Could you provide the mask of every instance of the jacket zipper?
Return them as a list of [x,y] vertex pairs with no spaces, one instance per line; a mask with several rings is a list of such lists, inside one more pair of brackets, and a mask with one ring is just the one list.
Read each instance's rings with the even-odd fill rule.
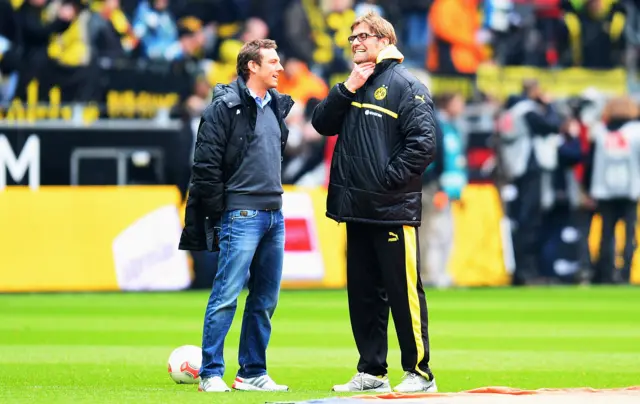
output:
[[[340,203],[338,213],[338,221],[337,219],[338,224],[342,222],[341,217],[342,219],[342,214],[344,205],[344,201],[346,194],[349,189],[349,177],[351,169],[351,165],[348,165],[345,174],[345,187]],[[356,96],[356,102],[362,103],[364,100],[364,96],[366,96],[368,87],[369,87],[368,81],[363,87],[363,99],[358,99]],[[360,114],[363,112],[361,107],[357,117],[359,120]],[[346,148],[346,152],[348,152],[350,148]],[[351,143],[347,145],[351,148]]]

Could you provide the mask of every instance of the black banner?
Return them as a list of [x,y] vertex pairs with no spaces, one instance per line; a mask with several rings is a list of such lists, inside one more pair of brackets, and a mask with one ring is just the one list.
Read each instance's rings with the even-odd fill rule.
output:
[[[183,192],[188,182],[191,151],[193,140],[190,126],[176,120],[160,123],[149,121],[124,121],[110,120],[97,122],[88,126],[75,126],[67,122],[26,125],[0,125],[0,175],[0,179],[6,178],[6,185],[120,185],[143,184],[166,184],[177,185]],[[29,183],[37,180],[38,184]]]

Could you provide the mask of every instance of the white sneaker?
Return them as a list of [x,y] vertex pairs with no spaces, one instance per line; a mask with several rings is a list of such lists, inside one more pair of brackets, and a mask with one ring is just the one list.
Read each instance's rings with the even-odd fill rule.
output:
[[243,391],[287,391],[289,390],[288,386],[284,385],[279,385],[274,382],[268,375],[265,375],[252,378],[242,378],[238,376],[235,379],[232,388]]
[[333,386],[332,391],[337,392],[357,392],[366,391],[384,393],[391,392],[390,382],[387,376],[376,376],[365,373],[357,373],[348,383],[340,385]]
[[230,389],[220,376],[215,376],[208,378],[202,379],[199,384],[198,391],[203,392],[227,392],[231,391]]
[[435,379],[430,381],[426,378],[420,375],[410,372],[405,372],[402,382],[394,388],[395,392],[407,393],[422,392],[437,392],[437,388],[436,384]]

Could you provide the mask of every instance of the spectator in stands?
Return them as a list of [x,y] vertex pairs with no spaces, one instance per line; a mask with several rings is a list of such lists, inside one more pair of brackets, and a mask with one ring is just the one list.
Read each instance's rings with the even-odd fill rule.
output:
[[480,64],[488,58],[488,51],[484,45],[486,38],[482,39],[477,34],[482,30],[478,14],[478,0],[435,0],[429,14],[429,24],[432,34],[428,50],[427,67],[430,72],[445,74],[475,74]]
[[[311,123],[312,112],[321,100],[314,98],[310,98],[306,104],[300,104],[299,116],[295,125],[295,134],[290,132],[289,142],[287,147],[287,151],[290,156],[287,160],[287,164],[283,172],[283,183],[312,186],[322,185],[324,180],[325,171],[323,162],[324,158],[325,138],[318,133]],[[294,141],[294,136],[298,139]]]
[[[192,133],[196,134],[198,130],[199,125],[202,114],[212,98],[212,92],[208,82],[205,76],[201,75],[196,77],[193,94],[188,97],[184,104],[183,110],[184,112],[183,116],[189,123],[192,128]],[[189,161],[192,161],[196,140],[195,135],[191,142],[192,146]]]
[[[600,239],[599,257],[596,267],[596,272],[592,282],[601,284],[614,283],[629,283],[631,264],[637,246],[636,233],[638,202],[640,198],[640,124],[637,120],[638,116],[638,106],[629,96],[611,98],[603,112],[603,120],[606,125],[605,129],[592,133],[593,145],[588,168],[590,172],[591,197],[596,201],[602,221],[602,231]],[[624,223],[625,235],[622,267],[616,269],[615,228],[619,220]]]
[[326,30],[332,43],[331,50],[332,55],[331,59],[331,63],[325,66],[323,78],[331,84],[337,80],[342,81],[347,77],[352,65],[351,56],[351,45],[347,39],[351,33],[350,28],[351,24],[356,17],[353,8],[354,4],[354,0],[330,0],[325,2],[325,14]]
[[500,66],[520,65],[544,67],[557,64],[557,57],[551,58],[552,62],[548,63],[546,59],[547,49],[550,56],[556,56],[554,41],[558,38],[554,36],[547,41],[543,37],[543,30],[539,27],[545,27],[544,32],[548,32],[546,18],[540,14],[538,2],[547,0],[485,0],[484,5],[484,13],[483,26],[490,35],[490,43],[492,47],[492,60]]
[[313,53],[316,47],[312,32],[310,20],[302,0],[272,0],[268,1],[260,0],[254,0],[251,9],[253,16],[261,19],[267,24],[270,34],[269,36],[282,45],[280,48],[281,52],[309,64],[313,61]]
[[386,3],[397,3],[401,17],[403,28],[401,38],[404,52],[407,58],[406,64],[413,67],[424,68],[429,40],[428,12],[434,0],[394,0]]
[[14,10],[9,0],[0,0],[0,105],[7,103],[12,99],[18,83],[18,76],[20,67],[21,51],[21,34]]
[[[626,55],[625,66],[629,71],[629,76],[637,77],[639,53],[640,51],[640,1],[636,0],[627,0],[621,2],[621,7],[624,8],[625,19],[624,40],[625,41],[627,54]],[[630,91],[637,91],[637,80],[633,80],[635,85]]]
[[[136,41],[135,37],[127,39],[121,32],[129,32],[130,25],[126,16],[119,7],[119,1],[92,2],[92,12],[88,23],[88,27],[90,42],[90,47],[93,59],[107,58],[111,59],[124,58],[128,56],[129,51],[134,49]],[[83,38],[77,38],[79,42]]]
[[[92,3],[92,10],[101,16],[104,20],[108,22],[108,29],[110,29],[113,36],[117,37],[120,43],[122,51],[127,54],[133,52],[139,45],[139,39],[136,35],[127,15],[122,11],[120,4],[120,0],[97,0]],[[117,53],[118,49],[114,47],[109,51]]]
[[543,166],[548,160],[548,154],[556,154],[556,144],[550,140],[549,135],[558,134],[561,122],[547,95],[543,92],[536,80],[525,80],[523,87],[523,94],[510,97],[499,120],[498,129],[500,136],[500,151],[501,165],[505,176],[513,187],[515,198],[507,204],[507,212],[516,225],[513,231],[513,243],[516,265],[513,281],[513,285],[524,285],[539,282],[539,269],[541,210],[541,173]]
[[181,18],[178,22],[178,32],[179,42],[182,52],[181,56],[177,60],[199,60],[204,56],[207,51],[206,47],[213,45],[207,42],[211,39],[209,36],[213,26],[203,26],[202,21],[195,17],[188,16]]
[[286,57],[283,64],[284,70],[279,79],[278,91],[288,94],[298,103],[305,105],[310,98],[323,99],[328,93],[328,87],[326,82],[309,70],[308,66],[302,61],[293,57]]
[[[563,20],[560,4],[562,0],[487,0],[485,4],[485,11],[491,10],[485,21],[488,26],[508,23],[508,27],[497,32],[498,40],[494,42],[497,62],[502,65],[523,65],[541,67],[558,66],[566,63],[567,35]],[[497,15],[493,15],[494,12],[505,15],[506,19]],[[508,3],[506,7],[499,6]]]
[[[512,28],[519,25],[520,16],[515,12],[513,1],[509,0],[485,0],[483,3],[483,14],[482,27],[490,36],[490,42],[493,52],[493,58],[498,64],[503,65],[510,64],[514,53],[524,52],[524,50],[513,46],[514,42],[518,40],[520,35]],[[515,18],[519,21],[514,22]]]
[[383,17],[387,17],[385,15],[384,9],[378,4],[379,0],[361,0],[355,5],[354,10],[356,17],[362,16],[371,11],[378,14]]
[[35,78],[40,78],[49,65],[49,58],[48,49],[55,34],[64,33],[78,14],[78,9],[74,3],[55,3],[50,7],[55,7],[55,11],[52,17],[47,17],[47,0],[26,0],[17,8],[15,16],[20,28],[22,36],[23,56],[18,86],[16,95],[23,100],[26,100],[27,85]]
[[299,171],[302,164],[299,156],[304,146],[303,144],[304,140],[302,134],[303,128],[305,124],[304,113],[304,105],[299,103],[295,103],[288,115],[285,122],[289,130],[287,145],[283,156],[282,165],[282,174],[283,184],[294,184],[292,177]]
[[449,259],[453,246],[454,221],[451,203],[461,199],[462,192],[467,183],[467,176],[464,138],[457,124],[457,120],[464,111],[465,101],[461,93],[446,93],[436,97],[437,122],[436,131],[436,160],[428,167],[423,177],[422,216],[419,238],[423,243],[421,258],[421,276],[425,285],[433,285],[437,287],[448,287],[452,285],[452,280],[447,271]]
[[150,59],[157,59],[171,61],[181,59],[185,53],[182,44],[178,39],[178,27],[175,19],[168,7],[170,2],[167,0],[152,0],[151,2],[144,0],[139,3],[134,16],[132,25],[136,36],[140,39],[142,48],[143,55]]
[[565,20],[569,34],[573,66],[580,66],[592,69],[608,69],[618,65],[622,62],[621,53],[624,42],[623,30],[625,25],[624,10],[617,0],[588,0],[584,1],[564,1],[563,6],[566,11]]
[[566,57],[565,52],[568,47],[568,33],[563,18],[563,14],[561,4],[563,0],[534,0],[536,23],[536,27],[540,34],[540,46],[536,51],[542,53],[545,62],[542,66],[548,66],[552,67],[560,65],[566,65]]
[[225,83],[234,80],[236,76],[236,58],[243,44],[255,40],[262,39],[266,39],[269,34],[269,29],[265,22],[258,18],[249,18],[244,24],[242,29],[238,34],[226,39],[221,39],[218,44],[215,53],[214,60],[206,64],[205,70],[209,82],[212,86],[218,83]]

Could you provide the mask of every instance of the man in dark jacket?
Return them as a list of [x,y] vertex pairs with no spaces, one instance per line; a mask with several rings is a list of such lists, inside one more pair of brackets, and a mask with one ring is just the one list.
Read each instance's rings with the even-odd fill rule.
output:
[[435,150],[433,105],[427,88],[400,64],[404,58],[396,47],[396,35],[390,23],[374,13],[368,13],[354,21],[350,38],[355,66],[346,82],[337,84],[313,112],[312,124],[320,134],[327,136],[339,135],[332,159],[327,202],[327,216],[339,222],[347,222],[347,272],[350,319],[360,358],[357,368],[358,374],[347,384],[334,386],[334,391],[391,391],[387,373],[387,331],[389,312],[391,308],[402,355],[401,360],[405,375],[403,381],[394,390],[403,392],[436,391],[436,383],[429,367],[429,348],[426,299],[419,275],[419,257],[417,228],[421,220],[422,174],[433,159]]
[[266,373],[266,351],[271,332],[271,319],[277,305],[283,264],[285,233],[282,206],[281,160],[288,134],[284,120],[293,105],[292,98],[275,91],[282,69],[274,40],[255,40],[245,44],[240,51],[237,60],[238,79],[229,85],[216,85],[212,102],[204,111],[198,130],[191,181],[185,216],[185,225],[179,248],[185,250],[219,250],[218,268],[205,315],[202,347],[203,355],[199,390],[207,392],[221,392],[230,390],[222,379],[224,372],[223,346],[237,307],[237,299],[249,274],[248,286],[249,292],[244,313],[239,350],[240,367],[232,387],[237,390],[286,391],[289,387],[276,384]]
[[20,66],[21,53],[20,28],[16,21],[15,12],[9,0],[0,0],[0,105],[8,104],[12,99],[18,79],[18,73]]

